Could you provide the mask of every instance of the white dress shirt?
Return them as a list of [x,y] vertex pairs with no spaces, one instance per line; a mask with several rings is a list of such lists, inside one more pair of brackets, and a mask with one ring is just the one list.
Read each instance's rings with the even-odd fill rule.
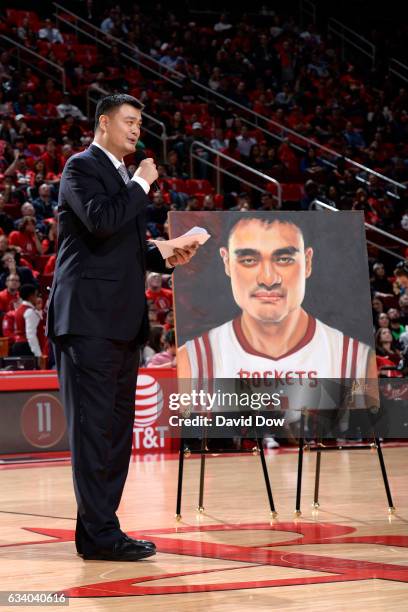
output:
[[[124,163],[123,158],[120,162],[112,153],[95,141],[91,144],[101,149],[108,157],[116,169],[118,171],[119,166]],[[131,180],[139,184],[142,188],[147,195],[150,189],[150,185],[146,180],[141,177],[137,176],[134,174]]]
[[28,306],[28,307],[24,313],[25,327],[25,333],[26,337],[31,350],[36,357],[41,357],[42,354],[37,334],[37,329],[39,324],[42,317],[41,313],[29,302],[23,300],[21,304]]

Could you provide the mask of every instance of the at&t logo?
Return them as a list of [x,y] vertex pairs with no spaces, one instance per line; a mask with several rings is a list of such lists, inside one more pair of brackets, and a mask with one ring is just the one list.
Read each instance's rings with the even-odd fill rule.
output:
[[148,450],[164,448],[165,444],[165,433],[169,427],[155,425],[163,409],[163,391],[159,383],[154,377],[144,374],[140,374],[137,380],[137,384],[135,396],[135,416],[133,432],[134,434],[133,445],[134,449],[144,449]]

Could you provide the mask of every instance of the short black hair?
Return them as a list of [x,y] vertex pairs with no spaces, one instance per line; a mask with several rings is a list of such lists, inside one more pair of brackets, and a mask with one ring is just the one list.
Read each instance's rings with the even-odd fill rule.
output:
[[21,299],[26,301],[27,300],[38,291],[37,287],[31,284],[24,284],[20,289],[19,291]]
[[143,110],[144,106],[138,99],[130,95],[126,94],[112,94],[102,98],[98,101],[95,113],[95,132],[99,126],[99,119],[101,115],[106,114],[119,107],[124,104],[128,104],[139,110]]
[[244,212],[238,211],[234,212],[230,211],[228,214],[229,218],[223,229],[222,243],[224,246],[228,246],[231,235],[238,223],[247,221],[256,220],[262,222],[265,226],[269,226],[275,223],[291,225],[297,228],[302,235],[305,247],[309,246],[310,242],[305,224],[302,219],[302,215],[296,215],[296,212],[288,211],[273,211],[273,214],[269,211],[256,211],[250,210]]

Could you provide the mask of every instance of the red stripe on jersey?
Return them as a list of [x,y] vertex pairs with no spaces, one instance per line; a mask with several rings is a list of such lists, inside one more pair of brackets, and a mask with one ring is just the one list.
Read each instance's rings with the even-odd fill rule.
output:
[[357,360],[358,340],[353,338],[352,353],[351,374],[351,378],[356,378],[356,364]]
[[203,339],[206,355],[207,360],[208,376],[210,382],[213,378],[213,361],[212,350],[210,344],[208,332],[205,332],[202,337]]
[[197,338],[194,338],[194,345],[196,353],[198,369],[198,378],[199,384],[201,380],[202,382],[203,376],[203,364],[202,359],[201,348],[199,342],[199,338],[195,337]]
[[295,353],[307,345],[313,339],[316,328],[316,322],[315,318],[308,314],[308,320],[306,332],[302,339],[292,349],[276,358],[274,358],[269,355],[256,351],[249,343],[246,338],[242,329],[241,317],[233,320],[233,329],[237,339],[243,350],[250,354],[260,357],[266,358],[272,361],[278,361]]
[[341,366],[341,379],[345,379],[346,377],[346,373],[347,357],[350,338],[347,336],[343,335],[343,348]]

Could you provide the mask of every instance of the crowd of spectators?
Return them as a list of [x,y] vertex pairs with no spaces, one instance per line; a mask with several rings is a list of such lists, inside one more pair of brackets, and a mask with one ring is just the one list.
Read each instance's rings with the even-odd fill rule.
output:
[[[139,82],[135,91],[167,126],[168,144],[172,147],[167,177],[184,179],[189,173],[189,146],[193,140],[206,144],[273,177],[290,189],[284,189],[288,202],[299,201],[305,210],[317,196],[340,209],[363,210],[367,221],[384,229],[401,231],[407,227],[407,202],[404,189],[393,191],[388,184],[369,172],[358,172],[356,167],[344,162],[349,158],[404,185],[407,181],[407,91],[382,73],[359,74],[353,65],[343,63],[333,41],[317,32],[313,25],[301,30],[292,18],[283,19],[269,11],[261,26],[251,22],[252,17],[244,16],[234,21],[223,14],[215,24],[198,25],[189,17],[172,14],[166,19],[162,19],[163,6],[158,5],[150,10],[129,14],[112,9],[99,22],[107,36],[118,36],[154,58],[165,67],[176,70],[183,76],[181,89],[176,95],[162,83],[151,86]],[[272,136],[260,130],[249,131],[235,107],[227,104],[223,110],[198,102],[197,91],[192,88],[191,79],[270,119],[266,125]],[[226,209],[236,205],[237,194],[244,189],[238,180],[224,176],[223,191],[235,194],[224,201]],[[195,175],[203,179],[209,178],[209,150],[195,148],[204,163],[196,162]],[[333,150],[341,157],[333,157],[314,146],[313,141]],[[260,206],[259,192],[251,191],[251,208]],[[310,139],[308,143],[286,131],[285,126]],[[221,162],[223,169],[229,169],[229,164]],[[294,146],[302,145],[303,153]]]
[[379,262],[374,263],[372,270],[371,288],[372,294],[372,308],[375,333],[375,342],[378,366],[380,374],[387,376],[401,376],[408,373],[408,262],[401,261],[396,267],[392,277],[387,277],[386,270],[383,263]]
[[[342,62],[334,41],[311,25],[300,28],[294,18],[265,10],[261,20],[246,15],[196,19],[186,12],[171,12],[160,3],[141,9],[138,5],[114,6],[105,10],[89,0],[82,7],[82,16],[103,31],[111,49],[107,55],[94,44],[79,40],[71,28],[60,29],[48,16],[41,19],[34,13],[6,10],[0,18],[0,30],[23,45],[65,68],[67,94],[55,81],[28,67],[19,70],[12,50],[0,54],[0,290],[7,300],[0,303],[3,318],[3,334],[12,327],[10,312],[15,309],[19,285],[36,286],[44,299],[51,283],[56,250],[56,213],[59,179],[67,158],[93,141],[92,127],[85,114],[87,94],[127,91],[147,104],[148,111],[166,124],[167,154],[164,160],[158,142],[145,134],[140,145],[155,150],[162,191],[154,193],[147,211],[148,238],[167,237],[167,210],[238,210],[309,209],[316,197],[339,209],[362,210],[368,223],[403,236],[408,234],[408,204],[403,187],[396,190],[378,176],[358,169],[345,160],[351,159],[406,186],[408,182],[408,92],[379,70],[363,75],[352,64]],[[370,252],[373,303],[388,316],[388,325],[381,327],[375,314],[377,354],[394,350],[394,365],[402,345],[396,346],[406,324],[407,289],[394,278],[395,259],[381,259],[378,251]],[[163,350],[168,363],[174,362],[171,332],[173,324],[171,279],[149,276],[146,289],[153,335],[144,354],[145,364]],[[175,88],[163,79],[153,79],[121,55],[120,45],[114,38],[127,42],[135,59],[142,52],[158,62],[180,84]],[[284,187],[282,205],[277,200],[274,186],[253,178],[249,172],[233,167],[237,160],[279,181]],[[203,102],[194,81],[231,100],[221,108],[212,101]],[[267,132],[249,127],[245,120],[245,108],[265,116]],[[218,161],[222,176],[221,193],[215,193],[214,157],[207,146],[228,156]],[[194,180],[191,175],[189,151],[195,141]],[[337,152],[331,155],[312,143]]]

